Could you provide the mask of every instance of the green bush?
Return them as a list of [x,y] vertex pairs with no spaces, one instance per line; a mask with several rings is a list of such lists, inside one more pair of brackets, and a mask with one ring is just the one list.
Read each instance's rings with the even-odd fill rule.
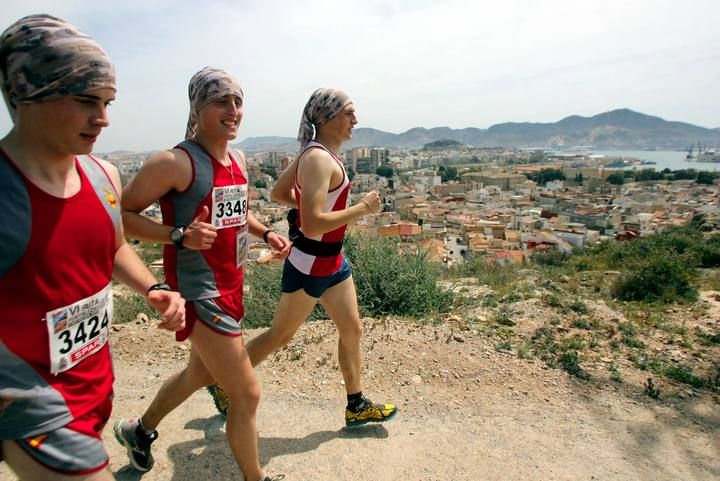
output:
[[250,287],[243,300],[245,312],[243,323],[245,327],[252,328],[269,326],[272,320],[281,295],[281,285],[282,263],[275,263],[271,264],[254,264],[245,269],[244,283]]
[[436,284],[440,276],[440,267],[428,261],[426,252],[418,248],[406,248],[400,251],[395,241],[385,238],[369,238],[358,235],[353,235],[346,238],[345,253],[353,268],[353,276],[357,291],[361,313],[377,316],[384,315],[422,316],[432,312],[446,312],[452,306],[453,292],[441,290]]
[[568,259],[569,259],[570,255],[558,249],[554,249],[543,252],[541,251],[533,254],[532,261],[537,264],[543,266],[560,266],[565,264]]
[[592,246],[576,250],[569,263],[579,271],[594,269],[610,269],[625,270],[633,268],[635,264],[647,258],[658,257],[683,256],[684,262],[693,267],[720,267],[720,235],[711,235],[703,234],[703,220],[699,219],[688,226],[667,229],[654,235],[626,242],[608,241],[603,241]]
[[475,256],[470,261],[460,265],[452,267],[449,272],[449,277],[476,277],[481,283],[489,286],[495,289],[509,290],[514,288],[515,284],[519,277],[518,272],[521,269],[515,265],[500,265],[493,263],[488,263],[485,257],[479,256]]
[[559,360],[562,367],[565,371],[574,376],[580,379],[585,380],[590,380],[590,375],[581,368],[579,356],[577,351],[564,351],[560,356]]
[[686,259],[668,255],[663,256],[653,256],[636,263],[635,269],[620,277],[612,287],[612,296],[624,301],[671,302],[693,301],[697,299],[697,290],[692,286],[696,276],[695,270]]
[[669,362],[665,368],[663,374],[667,377],[696,388],[702,388],[710,385],[705,379],[695,376],[692,368],[693,367],[674,362]]

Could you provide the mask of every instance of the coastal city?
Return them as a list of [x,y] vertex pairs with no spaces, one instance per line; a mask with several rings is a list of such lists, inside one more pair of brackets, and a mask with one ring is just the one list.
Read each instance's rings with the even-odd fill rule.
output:
[[[685,225],[697,213],[713,215],[717,212],[720,190],[714,182],[717,173],[691,170],[662,171],[670,175],[657,175],[654,166],[638,159],[619,157],[599,157],[587,152],[563,153],[533,149],[471,147],[452,141],[436,141],[416,150],[358,146],[340,153],[350,179],[355,203],[366,192],[378,189],[383,200],[383,211],[353,224],[350,230],[368,235],[394,238],[399,242],[426,250],[428,260],[450,267],[482,256],[487,262],[521,264],[538,252],[558,251],[567,255],[574,249],[606,239],[621,240],[650,235],[670,226]],[[270,192],[277,177],[295,158],[297,152],[271,151],[247,152],[253,210],[260,220],[280,232],[287,233],[286,208],[270,200]],[[118,166],[126,183],[137,172],[148,153],[117,152],[103,155]],[[261,241],[251,246],[250,259],[263,262],[272,259],[272,254]],[[153,205],[146,213],[160,219],[159,207]]]

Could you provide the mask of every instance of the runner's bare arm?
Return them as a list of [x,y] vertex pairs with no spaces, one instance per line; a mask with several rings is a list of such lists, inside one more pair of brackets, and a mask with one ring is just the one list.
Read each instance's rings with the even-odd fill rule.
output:
[[161,224],[139,214],[146,208],[172,190],[184,190],[190,184],[192,173],[190,161],[184,152],[177,150],[159,152],[148,159],[132,181],[124,188],[122,206],[125,231],[130,238],[167,244],[171,243],[170,238],[170,232],[173,227]]
[[271,194],[272,199],[280,203],[293,207],[297,207],[294,188],[297,160],[296,158],[280,176],[273,187]]
[[[140,294],[146,296],[149,305],[162,313],[162,319],[158,327],[173,331],[184,328],[185,317],[184,300],[178,292],[168,291],[147,291],[150,287],[158,282],[156,278],[144,264],[132,247],[126,242],[121,221],[116,233],[116,249],[113,268],[113,277],[127,285]],[[99,160],[109,175],[118,194],[121,188],[121,182],[117,169],[106,161]]]
[[368,194],[357,204],[342,210],[327,212],[323,212],[323,208],[331,182],[336,163],[329,154],[319,149],[313,149],[302,156],[301,209],[301,221],[302,229],[305,235],[311,237],[326,233],[360,218],[370,213],[380,211],[380,201],[378,192],[372,192]]

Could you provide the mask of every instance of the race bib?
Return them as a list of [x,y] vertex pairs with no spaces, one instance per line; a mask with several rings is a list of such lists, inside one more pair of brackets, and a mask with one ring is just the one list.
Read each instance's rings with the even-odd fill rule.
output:
[[113,308],[111,283],[106,288],[91,296],[64,307],[50,311],[46,315],[46,320],[49,336],[49,347],[51,367],[51,373],[57,374],[67,370],[99,351],[108,341]]
[[248,198],[247,184],[237,185],[218,187],[213,188],[212,197],[212,217],[213,225],[219,229],[246,224],[247,220]]
[[248,236],[249,228],[247,223],[238,229],[236,236],[236,267],[240,267],[244,265],[245,261],[247,260],[248,250]]

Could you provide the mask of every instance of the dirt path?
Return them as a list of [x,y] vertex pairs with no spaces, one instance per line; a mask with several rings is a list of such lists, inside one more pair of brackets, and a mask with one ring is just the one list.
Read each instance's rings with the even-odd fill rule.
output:
[[[268,473],[285,473],[287,480],[529,480],[720,480],[720,402],[709,393],[659,402],[646,397],[638,387],[629,383],[618,385],[598,379],[589,383],[577,381],[561,371],[547,368],[541,363],[497,352],[486,338],[466,333],[458,335],[445,326],[418,327],[398,321],[389,323],[367,320],[364,345],[366,393],[376,400],[397,402],[402,410],[393,422],[352,431],[343,429],[343,388],[335,361],[336,335],[329,321],[304,326],[290,347],[267,360],[257,371],[264,391],[258,418],[261,459]],[[119,481],[193,481],[242,479],[224,437],[224,425],[205,392],[198,392],[163,422],[154,450],[157,466],[143,477],[127,465],[125,454],[106,429],[106,438],[114,471]],[[114,419],[142,412],[165,377],[185,363],[187,346],[175,344],[168,335],[142,323],[120,326],[113,339],[117,374]],[[0,480],[13,479],[5,467],[0,465]]]

